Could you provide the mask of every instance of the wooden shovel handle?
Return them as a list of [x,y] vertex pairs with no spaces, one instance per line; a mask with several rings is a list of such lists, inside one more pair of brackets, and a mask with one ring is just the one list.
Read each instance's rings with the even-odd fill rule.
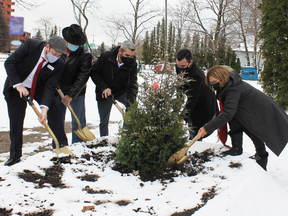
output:
[[[81,124],[76,114],[72,108],[70,104],[68,104],[68,108],[76,121],[79,129],[81,129]],[[61,89],[59,88],[57,88],[57,92],[58,92],[61,98],[65,97],[64,96],[64,95]]]
[[[52,137],[55,143],[57,149],[59,149],[59,143],[55,135],[47,123],[46,120],[42,122],[42,123],[45,127],[49,133]],[[41,118],[41,114],[35,105],[36,104],[31,103],[33,104],[30,104],[33,109],[39,118],[40,116]]]
[[198,133],[189,143],[187,146],[187,148],[190,148],[198,139]]

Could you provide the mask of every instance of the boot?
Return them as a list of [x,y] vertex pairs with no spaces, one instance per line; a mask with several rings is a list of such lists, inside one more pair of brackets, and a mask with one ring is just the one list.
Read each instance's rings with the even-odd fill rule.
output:
[[250,158],[255,159],[258,164],[266,171],[267,171],[268,153],[266,150],[264,142],[263,142],[258,138],[255,135],[251,134],[250,134],[250,138],[252,139],[254,146],[255,144],[256,153],[255,155],[250,157]]
[[256,153],[255,159],[258,164],[266,171],[267,171],[268,156],[268,152],[265,152],[267,153],[261,156],[257,154]]
[[242,133],[238,133],[236,134],[230,135],[232,142],[232,148],[230,150],[222,152],[221,155],[221,156],[225,156],[229,155],[234,156],[241,155],[243,152],[242,144],[243,138]]

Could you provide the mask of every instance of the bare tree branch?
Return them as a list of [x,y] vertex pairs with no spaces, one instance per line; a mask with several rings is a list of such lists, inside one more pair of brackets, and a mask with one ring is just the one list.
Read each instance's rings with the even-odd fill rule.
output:
[[[86,32],[88,27],[89,21],[88,16],[87,18],[86,12],[91,12],[88,10],[92,10],[93,7],[96,7],[94,3],[94,0],[71,0],[72,6],[73,4],[74,15],[77,22],[83,29],[83,33],[85,34],[86,38],[86,45],[90,50],[92,54],[92,49],[90,46]],[[85,21],[85,24],[83,28],[82,21],[82,17]]]
[[158,16],[159,16],[159,12],[160,11],[155,8],[150,10],[147,6],[149,0],[129,0],[132,9],[132,13],[120,14],[116,16],[114,15],[109,15],[109,17],[105,19],[109,24],[110,22],[109,28],[113,27],[115,31],[121,31],[123,35],[126,39],[131,40],[135,45],[136,46],[141,43],[140,36],[148,27],[144,25],[148,24],[152,19],[153,19]]

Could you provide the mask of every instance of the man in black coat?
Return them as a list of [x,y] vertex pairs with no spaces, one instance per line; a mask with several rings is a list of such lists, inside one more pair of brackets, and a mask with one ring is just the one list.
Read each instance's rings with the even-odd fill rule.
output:
[[124,41],[121,46],[116,47],[110,51],[107,51],[103,53],[93,66],[91,72],[91,77],[93,81],[96,85],[96,97],[100,119],[100,136],[108,136],[108,125],[112,103],[110,100],[106,100],[108,96],[114,95],[115,100],[117,100],[123,104],[128,108],[130,103],[134,103],[136,97],[137,91],[137,68],[136,59],[134,55],[135,51],[135,45],[129,41]]
[[[16,49],[14,53],[8,57],[4,64],[7,74],[7,78],[5,82],[3,94],[7,103],[8,111],[10,122],[10,138],[11,142],[10,151],[10,158],[4,165],[10,166],[19,162],[22,155],[23,129],[24,120],[27,103],[22,97],[29,95],[29,90],[32,96],[31,88],[35,89],[34,98],[37,101],[41,108],[41,117],[38,121],[43,122],[48,118],[48,122],[58,141],[60,146],[68,145],[67,138],[66,136],[60,120],[61,116],[60,109],[56,100],[55,91],[60,74],[65,63],[60,58],[61,54],[66,52],[66,48],[64,39],[55,35],[54,37],[50,38],[48,43],[39,40],[29,39],[17,49]],[[38,66],[40,72],[37,81],[34,78],[36,85],[32,85],[34,76],[37,71]]]
[[[66,107],[70,104],[79,120],[81,124],[81,128],[84,128],[86,125],[85,106],[85,102],[86,84],[89,78],[90,70],[92,66],[92,56],[90,52],[83,46],[86,42],[86,38],[80,26],[76,24],[72,24],[62,30],[62,34],[66,42],[67,48],[67,55],[65,55],[65,65],[58,84],[64,95],[62,101],[59,95],[58,100],[60,104],[62,114],[63,126],[65,122]],[[72,133],[72,143],[81,142],[83,141],[74,133]],[[72,131],[78,130],[78,125],[76,121],[72,115]]]
[[199,129],[206,123],[212,119],[215,114],[218,110],[216,98],[214,92],[206,85],[205,80],[205,75],[201,69],[193,62],[192,57],[190,50],[186,49],[182,49],[177,53],[176,60],[176,70],[177,74],[181,74],[190,81],[183,86],[187,96],[186,108],[188,112],[185,120],[191,128],[190,135],[190,140],[197,134]]

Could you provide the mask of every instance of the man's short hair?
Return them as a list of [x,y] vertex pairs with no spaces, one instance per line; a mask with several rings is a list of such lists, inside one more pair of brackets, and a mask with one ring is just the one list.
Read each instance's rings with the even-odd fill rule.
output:
[[122,51],[125,51],[126,49],[127,48],[132,51],[135,51],[135,46],[131,41],[127,40],[123,42],[120,47]]
[[185,57],[189,63],[192,59],[192,54],[190,50],[188,49],[182,49],[180,50],[179,50],[176,57],[178,61],[180,61],[184,59]]

